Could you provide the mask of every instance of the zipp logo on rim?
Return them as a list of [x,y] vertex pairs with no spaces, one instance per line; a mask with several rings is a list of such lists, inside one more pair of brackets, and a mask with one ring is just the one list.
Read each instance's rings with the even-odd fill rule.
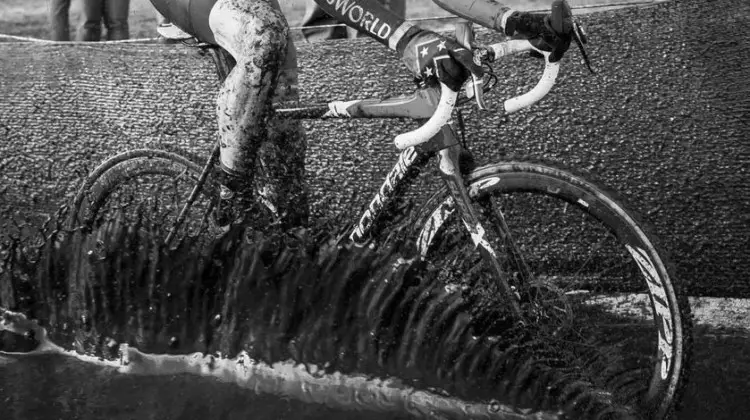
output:
[[654,313],[659,331],[659,349],[661,353],[662,362],[661,367],[661,378],[667,380],[671,366],[671,359],[673,355],[674,334],[673,329],[673,320],[672,315],[668,306],[668,298],[653,263],[644,250],[626,245],[626,247],[637,263],[646,280],[651,293],[651,299],[653,303]]
[[496,176],[473,182],[469,190],[469,195],[473,197],[477,196],[481,191],[493,186],[500,182],[500,178]]
[[418,238],[417,245],[421,256],[425,257],[435,236],[445,221],[454,211],[453,198],[449,196],[430,216],[423,227]]

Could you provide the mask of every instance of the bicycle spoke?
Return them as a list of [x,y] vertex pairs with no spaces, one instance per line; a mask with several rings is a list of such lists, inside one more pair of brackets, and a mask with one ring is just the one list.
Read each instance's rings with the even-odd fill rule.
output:
[[[482,169],[472,185],[481,224],[495,234],[487,236],[491,246],[507,255],[503,260],[503,269],[516,274],[528,288],[519,292],[525,297],[522,307],[532,333],[570,363],[569,368],[586,373],[597,386],[609,390],[622,403],[648,406],[659,405],[660,417],[674,400],[676,392],[665,384],[679,380],[681,376],[664,376],[661,370],[683,359],[683,347],[674,347],[680,354],[662,352],[662,336],[673,332],[660,330],[669,319],[653,311],[652,293],[642,265],[654,262],[637,260],[638,254],[651,246],[631,217],[622,217],[622,207],[600,199],[600,189],[593,193],[583,191],[579,179],[569,183],[569,175],[553,175],[549,168],[531,164],[525,166],[535,170],[519,171],[519,163],[497,164],[507,173]],[[486,288],[472,288],[494,276],[492,272],[476,269],[481,263],[475,253],[460,252],[471,239],[456,232],[454,220],[430,218],[429,223],[443,223],[446,227],[433,236],[435,254],[430,247],[430,258],[440,262],[440,255],[450,255],[450,263],[436,269],[445,274],[443,278],[463,285],[458,289],[476,301],[474,316],[489,332],[495,324],[507,329],[504,301]],[[428,215],[441,218],[441,207],[435,206]],[[670,279],[667,275],[659,280],[668,286]]]

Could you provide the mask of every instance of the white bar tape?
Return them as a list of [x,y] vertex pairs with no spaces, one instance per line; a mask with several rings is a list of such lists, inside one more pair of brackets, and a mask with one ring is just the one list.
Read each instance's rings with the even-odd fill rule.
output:
[[502,42],[490,45],[490,48],[494,51],[496,59],[508,55],[512,54],[531,50],[533,47],[528,40],[509,40],[511,41]]
[[504,106],[506,113],[513,113],[530,106],[536,103],[549,93],[554,85],[559,72],[559,62],[549,63],[549,53],[542,52],[545,56],[545,60],[546,64],[544,72],[541,78],[535,87],[525,94],[509,99],[504,102]]
[[396,147],[401,150],[424,143],[434,137],[450,119],[457,100],[458,93],[453,91],[441,82],[441,96],[436,110],[430,119],[422,126],[413,131],[397,135],[394,141]]

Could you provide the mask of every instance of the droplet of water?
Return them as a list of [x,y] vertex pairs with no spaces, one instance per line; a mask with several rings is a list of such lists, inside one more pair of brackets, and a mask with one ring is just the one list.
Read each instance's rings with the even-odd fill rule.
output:
[[110,337],[111,338],[108,338],[106,342],[106,346],[109,348],[107,349],[114,350],[116,346],[117,347],[118,344],[117,341]]
[[179,344],[179,340],[176,336],[172,336],[169,341],[169,347],[172,348],[176,348]]
[[81,313],[80,318],[81,323],[82,327],[85,332],[89,332],[91,330],[92,326],[91,318],[88,312],[89,311],[85,311]]
[[489,412],[494,414],[499,412],[501,408],[499,401],[495,400],[491,400],[488,408]]
[[130,363],[129,358],[127,352],[128,348],[127,344],[120,346],[119,353],[120,365],[124,366],[128,366]]

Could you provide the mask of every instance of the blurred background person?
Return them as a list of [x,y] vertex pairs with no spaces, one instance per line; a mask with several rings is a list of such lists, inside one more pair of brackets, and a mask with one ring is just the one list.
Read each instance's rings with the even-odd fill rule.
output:
[[107,29],[106,40],[123,40],[129,38],[128,14],[129,14],[129,0],[82,0],[82,22],[78,29],[77,38],[78,41],[100,41],[102,38],[102,25]]
[[[356,38],[360,35],[358,31],[342,24],[341,26],[324,28],[310,28],[302,29],[302,33],[308,42],[313,42],[323,40],[350,38]],[[302,22],[302,27],[307,27],[323,25],[335,25],[341,23],[334,19],[317,6],[314,0],[307,0],[305,15]],[[394,13],[401,17],[405,17],[406,0],[378,0]]]
[[70,41],[70,34],[69,13],[71,2],[71,0],[50,0],[49,4],[50,34],[50,38],[55,41]]

